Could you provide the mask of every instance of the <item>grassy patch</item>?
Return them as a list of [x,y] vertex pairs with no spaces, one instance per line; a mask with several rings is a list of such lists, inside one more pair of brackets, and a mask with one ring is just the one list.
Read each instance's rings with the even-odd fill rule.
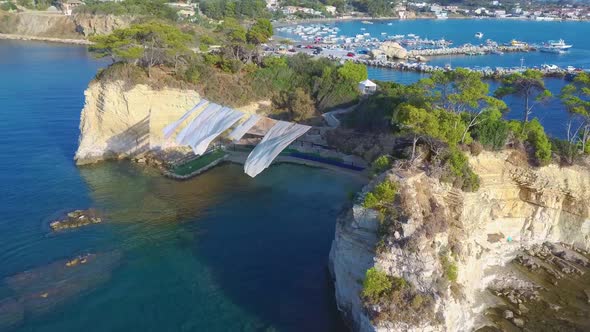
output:
[[204,155],[200,157],[187,162],[176,166],[170,170],[173,173],[182,176],[188,175],[200,169],[225,156],[225,151],[221,150],[214,150],[214,151]]

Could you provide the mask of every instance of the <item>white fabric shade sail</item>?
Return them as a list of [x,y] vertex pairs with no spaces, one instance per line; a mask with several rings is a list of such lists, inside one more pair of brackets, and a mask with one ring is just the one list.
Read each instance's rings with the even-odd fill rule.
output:
[[206,122],[202,123],[195,132],[190,134],[186,140],[193,150],[196,155],[201,155],[205,153],[210,143],[217,137],[236,123],[239,119],[243,117],[244,113],[232,109],[224,106],[220,111],[216,112],[209,117]]
[[188,140],[195,132],[199,131],[202,124],[207,122],[210,117],[216,112],[222,108],[222,106],[214,103],[209,103],[205,109],[193,119],[193,121],[186,126],[176,137],[176,142],[183,145],[189,145]]
[[230,139],[235,142],[239,141],[256,123],[260,120],[261,116],[256,114],[253,114],[245,121],[239,125],[230,133],[229,138]]
[[196,111],[207,104],[208,104],[208,101],[203,99],[196,105],[191,109],[184,114],[180,119],[172,123],[165,127],[163,131],[164,135],[164,138],[167,139],[171,137],[172,135],[182,123],[186,120]]
[[267,133],[262,140],[249,155],[244,166],[245,173],[252,177],[254,177],[267,168],[278,155],[295,140],[307,132],[312,127],[303,125],[282,121],[278,121]]
[[[165,127],[163,131],[165,138],[170,138],[174,133],[191,115],[200,110],[203,110],[179,132],[175,139],[178,144],[190,146],[196,155],[203,155],[213,140],[234,125],[243,117],[244,113],[208,101],[203,99],[179,119],[173,123]],[[278,155],[294,141],[308,131],[312,127],[279,120],[266,134],[261,141],[248,156],[243,169],[249,176],[254,177],[267,168]],[[263,118],[259,115],[254,114],[234,129],[229,136],[234,142],[239,140]]]

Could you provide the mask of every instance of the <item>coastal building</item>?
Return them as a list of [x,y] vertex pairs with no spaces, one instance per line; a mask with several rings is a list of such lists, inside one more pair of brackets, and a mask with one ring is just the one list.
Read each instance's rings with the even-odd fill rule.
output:
[[326,6],[325,7],[326,12],[332,15],[336,15],[337,10],[335,6],[328,6],[330,5]]
[[368,80],[360,81],[358,87],[359,89],[363,95],[367,95],[375,93],[377,89],[377,85],[373,82],[367,79]]

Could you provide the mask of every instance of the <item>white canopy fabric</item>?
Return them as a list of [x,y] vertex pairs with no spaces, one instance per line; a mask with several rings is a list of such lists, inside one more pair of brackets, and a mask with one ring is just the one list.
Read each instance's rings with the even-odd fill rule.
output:
[[172,123],[165,127],[163,131],[164,137],[166,139],[170,138],[177,128],[196,111],[207,104],[208,102],[207,100],[203,99],[201,100],[200,100],[198,104],[184,114],[180,119],[175,122]]
[[373,82],[367,79],[368,80],[366,80],[359,82],[359,84],[364,86],[367,87],[376,87],[377,85]]
[[278,155],[296,139],[307,132],[312,127],[303,125],[282,121],[278,121],[267,133],[262,140],[249,155],[244,166],[245,173],[252,177],[254,177],[267,168]]
[[204,123],[206,123],[209,118],[216,112],[222,108],[222,106],[214,103],[209,103],[205,109],[193,119],[193,121],[188,125],[178,134],[176,138],[176,143],[184,145],[188,145],[188,138],[192,136],[196,131],[198,131],[200,126]]
[[244,116],[244,113],[232,109],[227,107],[225,107],[213,114],[204,122],[198,126],[196,130],[188,135],[186,141],[192,148],[196,155],[201,155],[205,153],[210,143],[218,136],[228,129]]
[[239,141],[256,123],[260,120],[261,116],[256,114],[252,114],[246,121],[242,123],[238,126],[230,133],[229,138],[230,139],[235,142]]

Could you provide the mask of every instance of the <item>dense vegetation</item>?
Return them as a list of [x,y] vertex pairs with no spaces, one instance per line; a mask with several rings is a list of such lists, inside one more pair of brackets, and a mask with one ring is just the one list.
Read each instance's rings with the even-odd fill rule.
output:
[[270,14],[266,9],[266,2],[263,0],[203,0],[199,1],[199,6],[203,14],[210,18],[220,20],[230,18],[246,19],[269,18]]
[[75,12],[80,13],[99,14],[126,15],[140,17],[146,17],[170,20],[177,20],[177,10],[165,4],[169,1],[163,0],[125,0],[116,2],[110,1],[90,0],[86,0],[84,5],[76,8]]
[[[90,48],[98,57],[110,57],[117,65],[102,73],[102,77],[116,78],[112,71],[131,73],[136,82],[150,84],[150,79],[156,71],[156,77],[152,81],[163,81],[162,71],[177,80],[197,87],[210,99],[227,105],[240,106],[263,99],[271,99],[276,117],[291,120],[306,121],[318,116],[318,112],[357,102],[359,97],[357,86],[358,82],[367,78],[366,66],[347,62],[342,64],[326,59],[316,59],[303,54],[287,57],[262,57],[261,45],[273,35],[272,26],[268,19],[259,19],[249,26],[241,25],[236,19],[226,19],[212,33],[195,35],[194,31],[183,31],[176,27],[157,21],[135,24],[128,28],[116,30],[109,35],[91,37],[95,44]],[[136,70],[145,70],[146,77]],[[197,45],[200,53],[192,52]],[[219,48],[212,47],[219,43]]]

